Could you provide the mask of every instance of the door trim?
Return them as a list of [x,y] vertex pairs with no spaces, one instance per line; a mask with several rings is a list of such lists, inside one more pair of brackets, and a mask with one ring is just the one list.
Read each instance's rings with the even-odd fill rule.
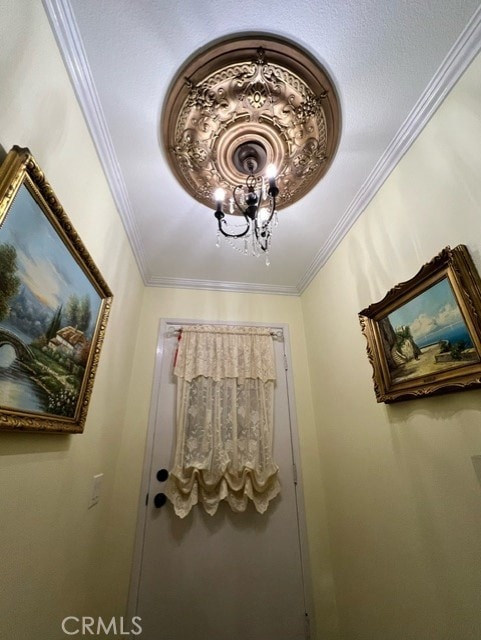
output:
[[164,346],[164,334],[170,326],[197,324],[206,324],[232,326],[239,325],[257,327],[268,327],[283,333],[288,406],[291,435],[291,446],[293,463],[296,469],[297,481],[295,485],[301,564],[304,593],[304,603],[306,615],[306,640],[316,637],[308,543],[299,441],[296,411],[289,330],[288,324],[272,323],[261,323],[237,321],[218,321],[169,318],[161,318],[159,324],[154,372],[151,395],[151,402],[142,474],[132,566],[127,608],[128,619],[136,615],[141,572],[144,536],[147,519],[147,510],[146,497],[149,489],[152,466],[153,447],[160,397],[156,392],[160,385]]

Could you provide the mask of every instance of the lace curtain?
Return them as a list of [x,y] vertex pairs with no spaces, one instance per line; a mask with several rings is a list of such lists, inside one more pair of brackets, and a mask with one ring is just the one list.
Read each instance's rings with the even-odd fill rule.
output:
[[279,492],[278,468],[272,459],[274,388],[276,375],[273,343],[269,330],[261,328],[200,325],[182,327],[174,370],[177,381],[177,432],[174,465],[167,482],[166,493],[179,517],[185,517],[194,505],[200,502],[208,514],[216,513],[220,501],[226,500],[234,512],[245,511],[249,498],[259,513],[265,512],[270,502]]

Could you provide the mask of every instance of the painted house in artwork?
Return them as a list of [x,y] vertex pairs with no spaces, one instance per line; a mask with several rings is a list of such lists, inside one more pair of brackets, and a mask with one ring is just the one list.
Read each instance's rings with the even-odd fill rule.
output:
[[48,346],[55,351],[61,351],[62,353],[71,357],[78,357],[87,344],[87,340],[83,332],[71,326],[67,326],[59,330],[54,338],[49,341]]

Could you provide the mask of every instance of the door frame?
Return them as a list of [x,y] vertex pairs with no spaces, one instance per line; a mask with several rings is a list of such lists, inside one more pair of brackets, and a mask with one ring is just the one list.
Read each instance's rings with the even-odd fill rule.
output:
[[297,422],[289,330],[289,326],[284,323],[262,323],[243,321],[213,321],[202,319],[161,318],[159,324],[153,380],[151,390],[151,399],[138,509],[133,558],[126,615],[130,618],[136,615],[141,574],[144,536],[147,519],[147,499],[152,470],[155,432],[159,408],[160,394],[156,393],[160,386],[164,349],[164,335],[170,326],[201,324],[236,326],[240,324],[244,326],[270,328],[276,331],[282,332],[284,348],[284,367],[286,371],[287,398],[291,437],[291,447],[293,466],[292,472],[295,488],[300,552],[304,602],[306,617],[306,639],[316,637],[308,543],[299,441],[299,435]]

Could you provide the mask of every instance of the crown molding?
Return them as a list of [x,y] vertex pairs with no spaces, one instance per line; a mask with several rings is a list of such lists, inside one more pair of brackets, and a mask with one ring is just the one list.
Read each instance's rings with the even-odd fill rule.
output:
[[276,295],[299,296],[299,292],[296,286],[271,285],[265,284],[232,282],[212,281],[193,279],[171,278],[167,278],[151,276],[146,281],[147,286],[168,288],[208,290],[241,293],[253,293],[271,295]]
[[409,149],[455,84],[481,50],[481,5],[476,11],[416,104],[343,215],[296,287],[300,295],[324,265],[355,222],[365,209],[402,158]]
[[68,0],[42,0],[43,5],[50,23],[80,105],[84,115],[108,182],[113,198],[130,241],[136,262],[145,285],[145,261],[139,234],[135,222],[133,211],[122,174],[117,160],[110,134],[107,127],[105,118],[96,89],[76,22],[70,4]]

